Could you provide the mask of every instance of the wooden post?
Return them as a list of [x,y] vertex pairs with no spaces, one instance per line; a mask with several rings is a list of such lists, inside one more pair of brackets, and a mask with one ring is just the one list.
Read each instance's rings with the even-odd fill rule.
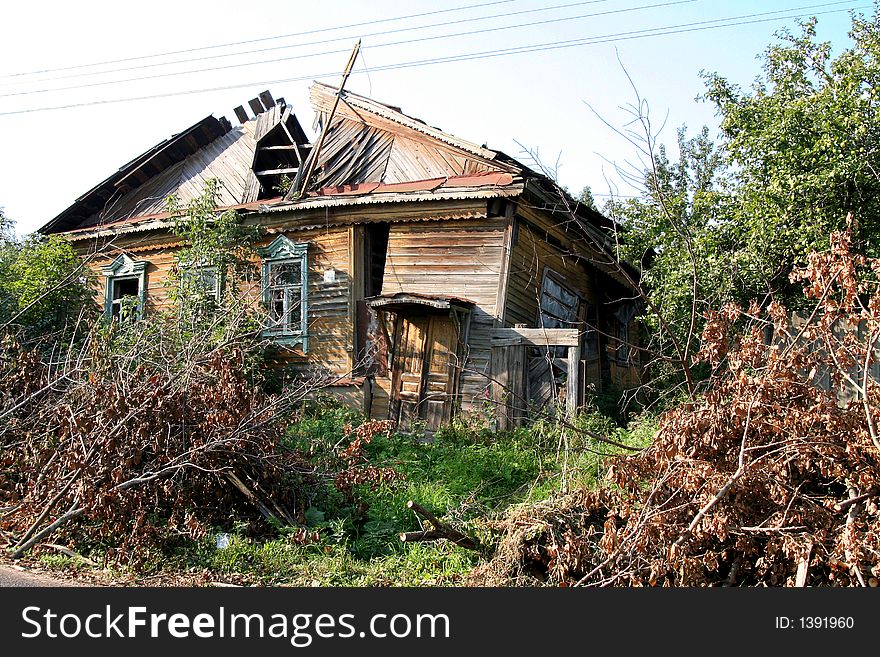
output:
[[521,426],[528,413],[525,382],[526,374],[526,346],[510,346],[509,351],[508,362],[509,369],[508,384],[510,391],[508,398],[508,408],[512,426]]
[[508,358],[507,347],[499,346],[492,346],[491,351],[491,397],[494,407],[495,419],[495,429],[499,431],[510,429],[508,398],[509,400],[508,380],[509,382],[507,363]]
[[569,419],[573,419],[577,411],[579,399],[579,391],[580,347],[579,345],[570,346],[568,350],[568,375],[566,391],[566,411]]

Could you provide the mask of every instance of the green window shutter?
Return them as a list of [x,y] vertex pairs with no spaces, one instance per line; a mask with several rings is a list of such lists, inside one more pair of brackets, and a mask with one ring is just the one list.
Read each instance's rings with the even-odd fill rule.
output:
[[[147,261],[136,261],[125,254],[121,254],[109,265],[102,268],[102,273],[106,278],[105,291],[104,316],[107,321],[111,321],[113,317],[114,306],[117,301],[121,304],[124,296],[133,296],[137,299],[135,320],[143,319],[146,299],[146,273]],[[117,284],[124,281],[133,281],[136,286],[135,294],[124,294],[116,295]]]

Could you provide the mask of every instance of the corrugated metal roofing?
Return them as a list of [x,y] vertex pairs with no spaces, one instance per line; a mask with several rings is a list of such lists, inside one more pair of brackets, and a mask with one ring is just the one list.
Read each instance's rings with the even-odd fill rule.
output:
[[457,296],[429,294],[410,292],[400,292],[391,294],[377,296],[366,299],[371,307],[389,309],[410,306],[426,306],[439,309],[448,309],[452,306],[458,306],[468,308],[472,308],[477,305],[475,301]]
[[325,187],[309,193],[309,197],[336,196],[393,193],[404,193],[426,191],[431,191],[444,188],[495,187],[511,185],[514,177],[507,173],[493,172],[487,172],[480,175],[443,177],[397,183],[365,183]]

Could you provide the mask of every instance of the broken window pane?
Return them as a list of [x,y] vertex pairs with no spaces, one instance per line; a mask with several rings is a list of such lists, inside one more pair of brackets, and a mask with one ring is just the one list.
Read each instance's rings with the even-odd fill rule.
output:
[[302,307],[303,284],[302,280],[303,260],[298,258],[277,262],[270,262],[267,267],[267,300],[270,323],[270,329],[283,333],[296,334],[303,332],[302,321]]

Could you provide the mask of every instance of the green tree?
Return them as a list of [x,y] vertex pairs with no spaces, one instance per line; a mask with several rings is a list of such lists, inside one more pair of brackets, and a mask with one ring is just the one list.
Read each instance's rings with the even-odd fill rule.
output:
[[0,328],[5,333],[13,332],[26,341],[45,340],[68,340],[77,326],[85,329],[93,312],[92,292],[86,267],[67,241],[58,236],[29,235],[22,239],[15,238],[12,221],[0,211]]
[[580,204],[594,210],[599,211],[590,186],[586,184],[582,189],[576,200]]
[[816,41],[816,18],[803,23],[800,36],[783,31],[780,43],[769,47],[763,55],[763,74],[747,92],[717,73],[705,74],[708,99],[715,104],[720,116],[726,161],[733,172],[736,209],[726,220],[729,256],[741,297],[755,297],[767,292],[782,293],[793,300],[787,277],[793,266],[803,262],[810,251],[827,249],[830,231],[843,228],[848,212],[858,221],[862,248],[872,256],[880,252],[880,122],[878,118],[880,92],[880,13],[877,9],[869,20],[854,15],[850,35],[853,45],[832,58],[830,43]]
[[[641,317],[647,339],[645,346],[654,357],[651,363],[654,384],[661,388],[669,387],[686,376],[688,389],[693,389],[694,378],[688,370],[695,350],[703,312],[731,294],[733,285],[729,271],[721,262],[724,255],[722,227],[732,201],[726,191],[726,175],[720,150],[710,138],[706,127],[696,136],[688,137],[684,126],[678,132],[678,156],[676,160],[670,158],[666,148],[660,144],[652,155],[640,179],[641,195],[629,198],[613,198],[605,204],[604,211],[615,220],[620,229],[618,237],[619,257],[629,262],[641,264],[640,286],[646,301],[646,311]],[[645,144],[652,144],[650,131],[645,132]]]
[[166,282],[170,298],[176,302],[178,312],[192,321],[201,316],[214,315],[220,306],[227,312],[249,312],[247,300],[242,297],[240,284],[253,282],[255,271],[252,263],[255,255],[255,243],[261,234],[258,227],[243,223],[240,214],[233,210],[219,212],[217,208],[221,182],[216,179],[209,179],[202,194],[184,207],[175,196],[169,197],[167,207],[174,217],[173,232],[184,240],[184,245],[175,253],[175,266]]
[[741,89],[718,73],[704,74],[707,100],[715,104],[722,123],[717,146],[705,128],[694,138],[679,130],[677,159],[656,143],[641,98],[633,107],[634,123],[644,131],[636,140],[629,128],[623,133],[643,155],[644,170],[634,175],[642,193],[634,199],[614,199],[603,208],[619,222],[621,256],[644,265],[641,282],[652,303],[644,318],[654,352],[681,367],[696,350],[706,310],[730,301],[765,304],[775,297],[795,309],[806,304],[800,287],[789,282],[789,272],[806,261],[809,252],[827,250],[830,232],[843,227],[850,212],[859,227],[860,249],[868,255],[880,255],[880,83],[880,9],[871,18],[852,16],[851,45],[832,58],[831,44],[817,42],[815,18],[803,23],[799,36],[785,31],[763,54],[763,72],[748,91]]

